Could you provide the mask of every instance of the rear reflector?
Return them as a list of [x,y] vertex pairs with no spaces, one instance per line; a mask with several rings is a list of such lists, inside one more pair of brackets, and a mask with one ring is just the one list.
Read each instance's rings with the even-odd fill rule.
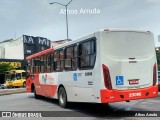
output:
[[102,65],[104,78],[104,83],[106,88],[110,90],[112,89],[112,85],[110,75],[109,69],[103,64]]

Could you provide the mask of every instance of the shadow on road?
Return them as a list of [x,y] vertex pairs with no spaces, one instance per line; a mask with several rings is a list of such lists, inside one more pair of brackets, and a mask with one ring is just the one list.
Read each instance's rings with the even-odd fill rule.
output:
[[[116,107],[109,104],[101,104],[85,103],[69,103],[69,104],[67,108],[65,108],[68,113],[68,109],[69,111],[68,115],[69,114],[76,114],[81,116],[76,116],[79,117],[87,117],[85,116],[92,117],[118,117],[118,118],[122,117],[126,117],[133,116],[135,115],[135,111],[126,111],[123,107],[123,103],[121,107],[119,106]],[[59,100],[47,98],[46,97],[42,97],[38,100],[41,100],[45,102],[49,102],[57,106],[59,106],[58,101]],[[142,109],[137,109],[140,111],[145,111]],[[30,98],[34,98],[34,96],[30,96]],[[64,109],[63,113],[65,111]],[[77,115],[73,115],[75,116]]]

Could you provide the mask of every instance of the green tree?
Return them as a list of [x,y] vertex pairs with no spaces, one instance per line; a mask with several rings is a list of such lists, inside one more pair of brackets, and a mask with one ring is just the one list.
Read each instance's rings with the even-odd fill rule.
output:
[[0,64],[0,74],[2,74],[6,72],[6,71],[13,70],[16,68],[9,63],[2,63],[4,64]]

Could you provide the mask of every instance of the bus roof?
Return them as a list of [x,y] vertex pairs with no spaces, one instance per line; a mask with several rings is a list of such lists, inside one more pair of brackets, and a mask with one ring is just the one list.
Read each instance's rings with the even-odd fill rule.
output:
[[31,59],[37,57],[41,55],[43,55],[50,52],[54,52],[54,50],[60,49],[60,48],[68,46],[72,44],[74,44],[83,40],[83,39],[87,39],[93,37],[95,37],[95,33],[104,32],[138,32],[147,33],[151,33],[151,32],[146,30],[145,32],[145,30],[141,30],[129,29],[123,29],[114,28],[110,29],[102,29],[98,31],[94,32],[91,33],[85,36],[79,38],[75,40],[62,44],[55,46],[53,50],[53,48],[50,48],[46,50],[36,53],[27,57],[26,59]]
[[143,30],[131,29],[123,29],[117,28],[113,28],[111,29],[102,29],[98,31],[100,32],[104,31],[113,32],[138,32],[147,33],[151,33],[151,32],[147,30]]
[[50,52],[53,52],[55,50],[53,48],[49,48],[49,49],[36,53],[27,57],[26,59],[31,59],[41,55],[43,55]]
[[142,30],[130,29],[122,29],[116,28],[113,28],[109,29],[101,29],[95,32],[93,32],[85,36],[80,37],[77,39],[75,39],[69,42],[55,46],[54,49],[55,50],[59,49],[63,47],[68,46],[72,44],[74,44],[81,41],[85,39],[88,39],[92,37],[95,37],[95,33],[108,32],[131,32],[144,33],[148,33],[146,34],[151,33],[153,32],[151,32],[146,30]]

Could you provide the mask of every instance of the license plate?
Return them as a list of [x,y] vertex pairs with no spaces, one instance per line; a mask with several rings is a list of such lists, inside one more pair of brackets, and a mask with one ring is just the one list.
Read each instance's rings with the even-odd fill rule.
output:
[[135,84],[139,84],[139,79],[130,79],[132,80],[128,80],[130,85]]
[[142,96],[142,93],[140,92],[136,92],[134,93],[129,93],[129,97],[138,97]]

